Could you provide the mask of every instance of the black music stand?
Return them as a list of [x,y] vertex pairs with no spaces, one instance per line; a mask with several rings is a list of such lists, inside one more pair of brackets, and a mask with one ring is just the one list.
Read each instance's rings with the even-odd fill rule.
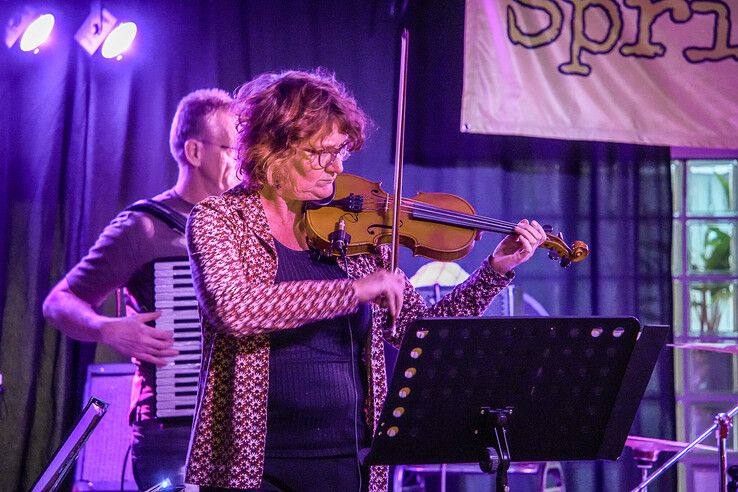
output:
[[497,491],[507,489],[507,468],[512,460],[518,462],[617,459],[622,451],[635,414],[669,330],[667,326],[647,326],[642,329],[633,317],[608,318],[493,317],[489,318],[441,318],[417,320],[408,329],[402,344],[377,430],[365,463],[372,465],[456,463],[479,462],[483,471],[497,474]]
[[84,409],[75,426],[70,432],[64,442],[60,445],[46,469],[32,488],[32,492],[47,492],[57,490],[87,440],[106,412],[108,407],[108,403],[95,397],[91,397]]

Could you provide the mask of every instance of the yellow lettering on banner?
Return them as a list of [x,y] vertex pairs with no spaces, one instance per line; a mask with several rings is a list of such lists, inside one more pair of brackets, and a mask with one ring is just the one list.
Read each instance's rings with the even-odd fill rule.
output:
[[730,45],[731,28],[730,9],[725,3],[717,0],[713,1],[694,1],[690,4],[693,12],[703,14],[715,14],[715,24],[713,40],[713,44],[711,48],[688,48],[684,50],[683,55],[689,62],[696,63],[700,63],[706,61],[719,61],[728,58],[732,58],[738,61],[738,45]]
[[638,31],[635,43],[623,44],[620,49],[620,53],[625,56],[631,56],[652,58],[664,56],[666,49],[662,43],[652,43],[652,28],[657,18],[668,11],[671,11],[671,18],[673,22],[683,23],[689,20],[691,16],[690,5],[686,0],[660,0],[656,2],[652,0],[624,0],[624,6],[638,9]]
[[[613,49],[620,37],[623,25],[622,15],[619,5],[613,0],[563,0],[575,6],[571,21],[570,59],[568,63],[559,65],[559,71],[565,74],[588,76],[591,71],[591,66],[583,63],[581,59],[582,51],[587,51],[593,54],[607,53]],[[587,35],[585,21],[586,10],[592,7],[601,8],[609,18],[609,27],[605,39],[601,41],[590,39]]]
[[552,0],[515,0],[515,2],[523,6],[533,9],[542,10],[546,12],[549,18],[549,22],[548,26],[536,32],[530,33],[525,33],[520,29],[514,9],[510,6],[507,7],[507,13],[508,35],[513,44],[518,44],[528,48],[535,48],[549,44],[555,41],[559,36],[561,31],[563,20],[563,14],[559,6]]

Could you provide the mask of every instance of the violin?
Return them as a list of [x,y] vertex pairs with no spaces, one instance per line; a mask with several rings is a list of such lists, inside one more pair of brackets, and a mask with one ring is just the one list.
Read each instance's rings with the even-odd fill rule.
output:
[[[473,207],[464,198],[448,193],[418,193],[414,198],[402,198],[397,204],[394,196],[383,191],[380,184],[351,174],[340,174],[335,181],[335,194],[330,201],[322,206],[307,205],[305,212],[305,222],[309,245],[328,255],[348,256],[376,251],[378,245],[392,242],[394,211],[399,204],[398,224],[399,243],[411,249],[413,254],[440,261],[455,261],[467,255],[483,232],[495,232],[505,234],[515,234],[515,223],[477,215]],[[569,247],[560,236],[555,235],[548,229],[546,241],[541,244],[540,248],[549,250],[549,257],[560,261],[562,268],[585,259],[590,251],[583,241],[575,241]]]

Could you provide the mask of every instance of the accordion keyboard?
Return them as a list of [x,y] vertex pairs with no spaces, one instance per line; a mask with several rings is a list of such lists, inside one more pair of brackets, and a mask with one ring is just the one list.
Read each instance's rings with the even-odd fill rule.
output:
[[192,281],[191,269],[187,260],[180,261],[159,261],[154,264],[154,279],[155,309],[163,314],[155,322],[156,328],[173,332],[174,348],[180,352],[174,357],[172,363],[156,369],[156,417],[172,417],[193,416],[196,404],[197,392],[201,353],[201,336],[197,302]]

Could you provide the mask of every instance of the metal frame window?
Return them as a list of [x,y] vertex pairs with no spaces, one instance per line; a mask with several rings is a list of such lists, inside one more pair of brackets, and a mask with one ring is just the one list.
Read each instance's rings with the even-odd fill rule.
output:
[[[672,166],[673,212],[673,235],[672,264],[674,287],[674,339],[677,344],[691,342],[737,342],[738,329],[738,159],[673,159]],[[675,350],[675,380],[677,407],[677,438],[689,442],[711,424],[714,413],[730,410],[735,405],[738,388],[738,359],[730,354],[691,350]],[[717,490],[719,482],[715,457],[690,454],[679,468],[679,490]],[[731,432],[731,449],[738,450],[738,433]]]

